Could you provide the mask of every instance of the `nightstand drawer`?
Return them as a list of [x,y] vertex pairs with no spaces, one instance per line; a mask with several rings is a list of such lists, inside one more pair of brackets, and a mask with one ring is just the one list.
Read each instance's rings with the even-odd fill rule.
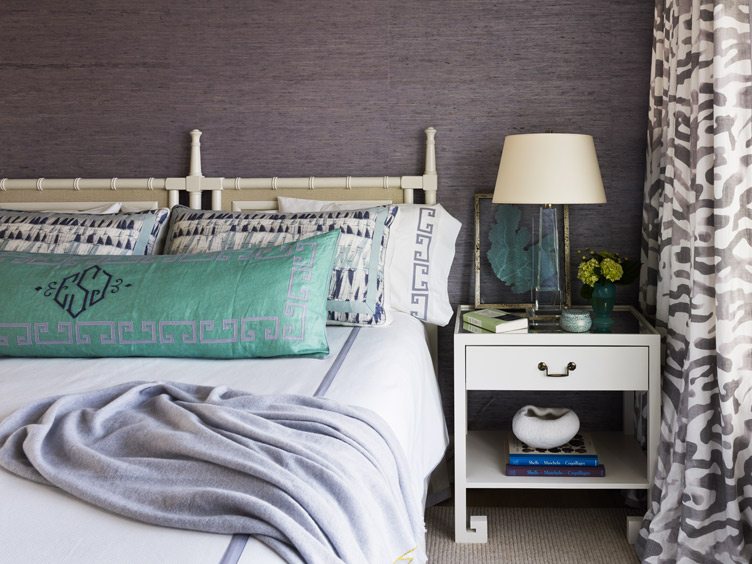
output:
[[466,389],[471,390],[648,390],[649,347],[639,346],[466,346]]

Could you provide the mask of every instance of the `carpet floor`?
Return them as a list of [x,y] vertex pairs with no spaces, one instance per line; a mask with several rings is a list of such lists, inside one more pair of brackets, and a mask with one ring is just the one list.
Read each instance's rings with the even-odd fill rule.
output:
[[488,544],[455,544],[454,539],[454,509],[450,506],[436,506],[429,509],[426,514],[427,536],[427,551],[430,562],[458,564],[467,563],[484,564],[634,564],[638,562],[634,549],[626,540],[626,511],[618,508],[522,508],[504,507],[474,508],[468,514],[488,515]]

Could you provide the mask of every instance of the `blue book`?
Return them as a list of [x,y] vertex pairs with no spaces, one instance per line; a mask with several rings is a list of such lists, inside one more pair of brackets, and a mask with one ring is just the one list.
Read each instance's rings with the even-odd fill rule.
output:
[[536,456],[516,455],[509,455],[509,464],[515,466],[568,466],[595,467],[599,465],[599,460],[597,456],[593,457],[565,456],[554,456],[540,455]]
[[510,434],[509,439],[509,457],[508,464],[516,466],[566,466],[597,467],[600,463],[592,438],[587,434],[578,434],[567,443],[558,447],[547,449],[531,447],[517,439],[514,435]]

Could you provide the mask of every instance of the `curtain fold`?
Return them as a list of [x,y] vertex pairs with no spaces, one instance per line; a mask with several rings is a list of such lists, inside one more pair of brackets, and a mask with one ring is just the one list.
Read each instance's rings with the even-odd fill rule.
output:
[[749,1],[656,0],[642,240],[641,307],[664,335],[663,400],[658,469],[636,550],[645,563],[686,562],[749,563],[752,559],[752,66]]

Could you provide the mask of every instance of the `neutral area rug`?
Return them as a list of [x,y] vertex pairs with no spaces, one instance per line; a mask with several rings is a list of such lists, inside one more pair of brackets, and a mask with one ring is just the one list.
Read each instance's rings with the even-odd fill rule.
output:
[[427,551],[430,561],[436,563],[515,564],[635,564],[638,560],[633,548],[626,540],[626,510],[619,508],[519,508],[503,507],[475,508],[471,514],[488,515],[489,539],[488,544],[454,544],[454,508],[449,506],[435,506],[426,512],[427,536]]

